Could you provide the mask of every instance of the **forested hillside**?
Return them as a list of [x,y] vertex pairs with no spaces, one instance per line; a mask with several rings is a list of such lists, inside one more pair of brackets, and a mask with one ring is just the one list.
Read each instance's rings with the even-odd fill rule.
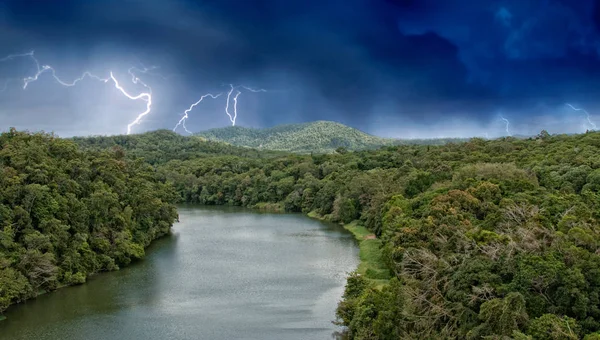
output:
[[393,144],[394,140],[373,136],[339,123],[324,121],[317,121],[312,123],[282,125],[271,128],[258,129],[235,126],[209,130],[196,134],[209,140],[225,142],[236,145],[268,150],[274,150],[305,153],[315,152],[330,153],[341,147],[351,150],[372,149]]
[[34,297],[41,292],[54,290],[60,286],[83,283],[89,275],[103,271],[114,270],[144,256],[144,249],[155,239],[167,233],[177,216],[174,204],[177,195],[170,186],[158,180],[153,167],[141,161],[127,161],[121,149],[117,148],[96,152],[81,152],[75,143],[46,134],[29,134],[13,130],[0,134],[0,314],[10,305]]
[[339,123],[328,121],[317,121],[308,123],[283,125],[262,129],[247,128],[236,126],[208,130],[197,134],[209,140],[224,142],[234,145],[255,148],[263,150],[274,150],[301,153],[331,153],[340,148],[352,151],[374,149],[384,146],[400,144],[442,144],[453,139],[411,140],[400,140],[377,137]]
[[473,139],[465,143],[436,146],[410,145],[388,147],[380,150],[328,155],[292,155],[267,159],[246,158],[226,155],[188,160],[172,160],[157,167],[161,177],[174,184],[183,201],[200,203],[279,207],[288,211],[300,211],[341,223],[356,221],[376,237],[378,247],[364,257],[379,258],[392,274],[393,279],[385,281],[385,270],[366,270],[349,278],[344,300],[338,307],[339,322],[348,327],[346,336],[353,339],[586,339],[600,339],[600,133],[551,136],[544,132],[535,138],[519,140],[507,138],[491,141]]
[[[81,240],[71,226],[82,224],[59,208],[65,202],[75,207],[86,206],[90,228],[81,232],[89,251],[95,253],[92,270],[103,270],[111,258],[119,266],[119,236],[123,225],[137,231],[139,200],[159,196],[149,202],[169,202],[168,190],[162,182],[172,184],[181,201],[205,204],[224,204],[285,210],[343,223],[363,240],[360,256],[364,263],[349,277],[344,299],[338,307],[338,321],[347,327],[346,338],[360,339],[600,339],[600,133],[552,136],[545,132],[530,139],[505,138],[491,141],[475,138],[464,143],[388,146],[378,150],[309,155],[264,153],[258,151],[180,137],[167,132],[135,136],[77,139],[78,143],[91,150],[121,145],[131,159],[146,157],[155,169],[144,167],[140,160],[125,160],[120,148],[99,152],[78,152],[72,143],[46,136],[13,133],[2,135],[4,147],[2,153],[3,170],[10,167],[36,185],[47,185],[49,192],[71,189],[78,200],[62,201],[52,210],[35,208],[39,201],[15,189],[3,191],[19,198],[2,202],[3,211],[12,211],[9,219],[3,217],[3,235],[3,247],[8,239],[22,247],[2,254],[4,293],[16,285],[41,288],[37,269],[30,279],[27,253],[56,254],[57,280],[64,282],[90,267],[75,270],[61,255],[82,246],[58,247],[57,232],[47,233],[40,217],[51,211],[69,233],[65,238]],[[117,221],[95,222],[115,214],[95,214],[97,182],[125,203],[113,208],[122,210]],[[158,189],[137,197],[126,194],[142,179]],[[123,172],[97,172],[101,164],[112,164]],[[59,170],[50,173],[55,180],[33,181],[56,166]],[[163,206],[161,214],[153,218],[168,223],[168,205]],[[20,218],[26,212],[30,214],[30,229],[13,229],[29,220]],[[4,176],[1,183],[14,183],[16,175]],[[30,230],[37,237],[28,237],[13,230]],[[137,243],[138,232],[132,231],[129,245]],[[108,242],[92,241],[109,233]],[[160,133],[168,137],[165,145],[160,142]],[[83,177],[78,176],[80,168],[89,169]],[[102,232],[95,232],[94,223],[100,224]],[[129,248],[128,258],[138,254]],[[148,213],[160,211],[155,205]],[[52,182],[71,184],[52,186]],[[48,243],[37,240],[47,236]],[[74,168],[73,161],[83,165]],[[10,301],[18,301],[18,294]]]
[[223,143],[208,141],[200,137],[192,136],[183,136],[169,130],[158,130],[141,134],[129,135],[100,136],[90,137],[75,137],[71,139],[83,149],[94,151],[105,150],[115,147],[119,147],[126,151],[129,158],[138,158],[143,157],[145,161],[151,164],[157,164],[166,162],[175,159],[184,160],[208,157],[212,155],[231,155],[247,157],[268,157],[278,153],[265,151],[261,152],[249,148],[233,146]]

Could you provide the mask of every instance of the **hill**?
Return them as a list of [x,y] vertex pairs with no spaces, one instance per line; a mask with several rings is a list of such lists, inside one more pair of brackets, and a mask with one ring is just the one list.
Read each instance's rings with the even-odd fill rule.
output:
[[532,138],[505,137],[492,140],[474,138],[464,143],[450,143],[440,146],[407,145],[384,147],[377,150],[329,154],[295,155],[258,159],[233,156],[171,161],[157,166],[158,175],[174,185],[183,202],[212,205],[232,205],[306,213],[310,216],[343,224],[359,238],[361,264],[348,278],[345,292],[337,310],[337,322],[345,326],[343,339],[509,339],[521,340],[564,339],[600,339],[600,190],[600,131],[577,135],[551,135],[543,132]]
[[410,139],[384,138],[368,134],[359,130],[340,123],[329,121],[316,121],[307,123],[281,125],[270,128],[259,129],[236,126],[212,129],[195,134],[210,141],[223,142],[238,146],[267,150],[282,151],[298,153],[331,153],[341,147],[351,151],[376,149],[384,146],[416,144],[421,145],[441,145],[451,142],[460,142],[468,140],[467,138]]
[[304,153],[317,152],[330,153],[340,147],[350,150],[358,150],[373,149],[388,145],[392,145],[397,142],[393,139],[377,137],[339,123],[327,121],[318,121],[309,123],[282,125],[263,129],[247,128],[237,126],[213,129],[198,133],[197,135],[212,141],[226,142],[234,145],[262,149]]
[[130,135],[99,136],[81,137],[74,137],[71,139],[83,149],[96,151],[119,147],[126,151],[128,156],[132,158],[144,158],[149,164],[163,163],[173,159],[184,160],[206,157],[210,155],[231,155],[252,158],[265,157],[278,154],[274,152],[261,152],[249,148],[236,146],[214,141],[207,141],[206,139],[196,136],[183,136],[169,130],[158,130],[140,134]]

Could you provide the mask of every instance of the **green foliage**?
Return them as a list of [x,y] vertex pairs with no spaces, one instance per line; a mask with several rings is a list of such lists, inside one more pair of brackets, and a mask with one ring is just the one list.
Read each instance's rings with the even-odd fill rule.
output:
[[145,247],[153,240],[167,233],[177,216],[174,204],[176,194],[169,185],[158,179],[152,167],[142,161],[127,161],[118,149],[94,152],[81,152],[75,143],[46,134],[29,134],[11,130],[0,135],[0,313],[10,305],[34,297],[40,292],[53,290],[64,285],[84,283],[90,274],[115,269],[143,256]]
[[502,299],[496,298],[487,301],[480,305],[479,318],[481,324],[468,333],[468,337],[475,339],[493,335],[509,336],[524,326],[528,320],[528,316],[526,312],[525,301],[521,294],[512,292]]
[[0,269],[0,311],[5,310],[11,304],[23,301],[33,296],[33,291],[31,286],[26,277],[20,272],[10,267],[8,268]]
[[224,142],[234,145],[265,150],[273,150],[302,153],[335,153],[343,154],[349,151],[373,149],[385,146],[407,143],[424,144],[443,144],[448,140],[396,140],[388,138],[382,138],[370,135],[358,130],[339,123],[328,121],[318,121],[309,123],[282,125],[271,128],[259,129],[247,128],[236,126],[208,130],[197,134],[211,141]]
[[357,270],[357,273],[368,279],[375,281],[388,280],[391,278],[390,271],[383,258],[381,240],[377,239],[372,233],[363,226],[358,225],[356,222],[344,226],[345,228],[351,232],[359,242],[359,256],[361,261]]
[[254,129],[235,126],[231,127],[214,129],[199,133],[198,135],[212,141],[226,142],[234,145],[269,150],[274,150],[305,153],[315,152],[322,153],[330,153],[337,152],[342,154],[349,150],[370,149],[393,144],[394,140],[376,137],[338,123],[325,121],[318,121],[311,123],[284,125],[266,129]]
[[[163,155],[149,147],[123,146],[129,158],[144,157],[154,164],[159,178],[173,185],[181,201],[194,203],[268,207],[273,206],[289,211],[306,213],[344,224],[361,238],[361,267],[349,278],[345,296],[338,309],[339,322],[347,327],[347,337],[355,339],[566,339],[594,338],[600,331],[600,134],[595,132],[571,136],[542,134],[530,139],[505,138],[491,141],[475,138],[465,142],[439,145],[389,145],[377,150],[350,151],[370,147],[348,138],[335,140],[337,127],[322,125],[285,127],[276,138],[266,139],[264,133],[240,128],[212,131],[216,139],[239,138],[235,143],[256,147],[260,138],[271,148],[293,151],[317,150],[336,153],[303,155],[266,153],[214,143],[213,152],[205,152],[206,142],[195,140],[198,150],[181,151],[176,142],[167,142],[169,155]],[[18,184],[22,190],[8,190],[6,195],[21,195],[22,199],[15,206],[0,200],[0,217],[11,220],[0,233],[0,244],[9,249],[15,248],[15,235],[34,223],[56,232],[28,232],[29,238],[17,240],[27,248],[12,266],[18,270],[28,263],[61,263],[59,258],[40,258],[38,254],[54,249],[66,224],[49,219],[61,211],[60,207],[67,200],[82,217],[91,216],[100,223],[111,225],[110,210],[118,208],[115,197],[109,194],[91,195],[102,186],[94,186],[84,203],[70,197],[54,198],[50,187],[44,181],[45,172],[33,173],[39,180],[23,183],[8,171],[5,177]],[[75,246],[84,262],[96,251],[115,248],[93,234],[87,234],[77,213],[70,222],[79,226]],[[141,256],[139,249],[127,245],[139,238],[138,233],[119,233],[119,255],[130,257]],[[52,270],[34,280],[35,284],[54,285]],[[121,256],[104,258],[103,266],[121,265]],[[48,204],[41,205],[33,197],[43,197]],[[20,263],[25,254],[31,257],[30,262]],[[84,170],[79,176],[90,176],[93,172]],[[77,183],[65,182],[65,187],[77,187]],[[73,267],[71,273],[86,271]],[[108,176],[105,183],[116,183]],[[131,221],[125,213],[122,221]],[[95,145],[92,138],[85,145]],[[183,138],[182,144],[193,143]]]
[[160,130],[141,134],[131,135],[102,136],[88,137],[75,137],[71,139],[83,149],[96,151],[111,150],[122,157],[126,155],[131,158],[139,158],[143,157],[145,161],[151,164],[157,164],[176,159],[181,160],[186,160],[199,158],[214,155],[220,155],[224,154],[248,157],[266,157],[272,154],[275,155],[278,153],[259,152],[252,149],[224,144],[206,140],[207,139],[197,136],[183,136],[169,130]]
[[435,181],[434,177],[430,173],[422,171],[417,170],[409,176],[406,186],[404,191],[406,196],[411,198],[427,190]]
[[371,283],[363,278],[358,274],[352,273],[348,279],[343,299],[338,308],[337,315],[344,325],[348,326],[346,337],[354,339],[395,339],[412,338],[408,332],[402,327],[402,322],[409,322],[403,313],[405,306],[403,288],[399,281],[394,279],[387,285],[381,289],[374,288]]
[[555,340],[562,340],[579,339],[580,328],[577,324],[576,320],[568,317],[562,317],[552,314],[544,314],[544,315],[532,321],[528,328],[528,332],[534,340],[550,339]]

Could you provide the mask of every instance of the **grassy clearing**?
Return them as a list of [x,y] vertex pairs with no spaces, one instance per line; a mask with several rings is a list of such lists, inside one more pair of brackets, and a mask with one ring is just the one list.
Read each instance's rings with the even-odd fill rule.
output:
[[[351,232],[359,243],[359,255],[360,261],[357,272],[367,278],[375,287],[379,289],[388,284],[393,275],[384,263],[381,248],[382,244],[381,240],[377,239],[373,233],[363,226],[358,223],[358,221],[354,221],[349,224],[344,225],[345,229]],[[329,221],[329,216],[322,216],[315,211],[312,211],[307,214],[309,217],[325,221]]]
[[357,270],[358,273],[373,281],[378,286],[386,284],[391,277],[390,271],[384,263],[381,250],[382,245],[381,240],[378,239],[367,229],[355,221],[343,227],[350,231],[359,242],[359,251],[360,263]]

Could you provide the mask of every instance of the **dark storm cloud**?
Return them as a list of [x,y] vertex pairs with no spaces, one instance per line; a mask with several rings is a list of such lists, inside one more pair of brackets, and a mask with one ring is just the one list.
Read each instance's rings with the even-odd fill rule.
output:
[[[460,59],[469,69],[471,79],[484,84],[506,96],[547,98],[556,95],[545,91],[549,89],[560,90],[554,82],[569,82],[562,89],[566,96],[570,96],[573,81],[589,84],[593,76],[585,77],[586,72],[596,73],[600,68],[598,57],[600,50],[600,39],[597,22],[598,1],[571,1],[549,0],[528,1],[512,0],[489,2],[474,2],[466,0],[449,0],[442,7],[439,2],[427,1],[414,2],[399,1],[399,28],[407,34],[434,31],[458,46]],[[530,87],[529,91],[524,91],[524,87]],[[539,85],[547,89],[538,89]]]
[[[277,90],[259,97],[244,94],[239,124],[261,126],[318,119],[334,119],[374,132],[384,125],[389,134],[450,119],[478,125],[495,124],[499,110],[516,121],[552,115],[567,99],[592,109],[597,105],[597,90],[600,86],[599,2],[588,0],[506,1],[435,0],[241,0],[171,1],[163,0],[93,1],[19,1],[0,1],[0,20],[2,51],[8,53],[35,48],[45,55],[50,62],[83,68],[91,63],[112,65],[125,56],[136,55],[149,63],[160,64],[165,72],[179,74],[170,84],[157,84],[154,120],[147,128],[171,127],[175,114],[197,99],[198,93],[232,82]],[[215,105],[210,113],[189,123],[196,129],[215,125],[215,116],[219,114],[218,126],[228,123],[220,106]],[[394,122],[403,128],[394,130],[385,122]]]

